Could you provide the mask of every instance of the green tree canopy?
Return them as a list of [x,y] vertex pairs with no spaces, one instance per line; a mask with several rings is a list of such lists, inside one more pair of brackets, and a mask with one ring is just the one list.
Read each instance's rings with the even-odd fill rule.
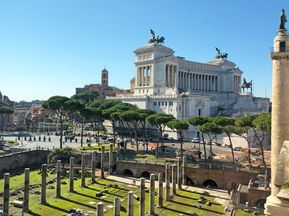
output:
[[[147,121],[153,126],[155,126],[158,130],[159,136],[159,140],[157,144],[158,145],[159,145],[160,140],[163,147],[163,133],[167,123],[175,118],[171,115],[161,113],[157,113],[152,115],[151,115],[147,117]],[[158,148],[159,146],[157,146],[156,155],[158,158]]]
[[47,109],[51,111],[53,115],[55,120],[60,123],[60,148],[62,148],[63,138],[63,126],[64,122],[68,120],[72,113],[73,113],[81,109],[82,105],[79,101],[71,99],[67,97],[63,96],[53,96],[48,99],[48,100],[44,102],[42,106]]
[[183,145],[184,131],[188,130],[189,128],[189,124],[187,122],[175,119],[176,120],[169,121],[167,124],[168,127],[175,131],[178,135],[180,139],[181,155],[182,157],[183,153]]

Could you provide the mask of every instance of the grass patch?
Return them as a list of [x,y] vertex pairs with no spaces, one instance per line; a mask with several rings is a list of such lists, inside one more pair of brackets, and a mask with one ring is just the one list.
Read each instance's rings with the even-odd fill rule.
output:
[[[56,183],[48,184],[47,187],[47,205],[39,205],[40,195],[33,192],[40,191],[40,187],[30,190],[29,204],[31,212],[24,215],[67,215],[70,209],[74,208],[82,210],[89,215],[95,215],[96,205],[100,201],[104,203],[105,215],[112,216],[113,214],[113,203],[115,197],[121,197],[121,216],[127,215],[127,195],[129,191],[134,191],[135,195],[140,196],[138,187],[109,180],[102,180],[97,177],[97,183],[93,184],[90,183],[90,178],[86,178],[86,188],[80,188],[80,179],[75,180],[75,192],[72,193],[68,192],[68,179],[66,178],[62,180],[61,190],[62,198],[55,198],[55,191]],[[214,202],[214,198],[209,196],[204,195],[205,199],[211,202],[212,205],[200,204],[196,201],[203,195],[184,190],[180,191],[178,190],[176,195],[171,202],[164,201],[164,208],[159,208],[155,207],[155,212],[159,215],[166,216],[183,214],[184,215],[191,215],[192,213],[196,213],[200,216],[213,216],[224,215],[223,206]],[[11,188],[22,188],[24,176],[23,174],[11,177]],[[41,180],[41,176],[35,171],[31,171],[31,183],[40,184]],[[11,215],[21,215],[21,209],[10,206]],[[147,191],[145,200],[146,214],[148,214],[149,208],[149,194]],[[139,202],[134,199],[134,209],[135,215],[139,215]],[[12,201],[24,195],[22,194],[9,198]],[[117,185],[109,188],[104,192],[106,184]],[[155,206],[157,206],[158,200],[158,196],[156,193],[155,198]],[[103,196],[95,196],[99,191],[103,191]],[[55,178],[55,175],[49,175],[48,178]],[[3,179],[0,181],[2,185],[0,186],[3,190]],[[199,205],[202,207],[198,209],[195,205]]]

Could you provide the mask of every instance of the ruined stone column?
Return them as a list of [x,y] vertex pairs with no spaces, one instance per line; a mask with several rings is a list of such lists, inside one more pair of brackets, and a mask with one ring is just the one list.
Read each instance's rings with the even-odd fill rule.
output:
[[103,216],[104,215],[103,212],[103,204],[104,203],[100,202],[98,204],[97,202],[96,211],[96,216]]
[[154,174],[150,174],[150,196],[149,205],[150,203],[149,208],[149,214],[151,215],[155,215],[154,206],[155,208],[155,198],[154,200],[155,192],[155,179]]
[[113,164],[113,146],[114,145],[110,144],[109,155],[109,174],[111,175],[113,171],[112,172]]
[[81,169],[81,187],[85,187],[85,156],[86,155],[82,154]]
[[158,207],[163,207],[163,177],[162,173],[159,173],[158,176]]
[[23,204],[23,212],[27,212],[29,209],[29,186],[30,178],[29,180],[30,174],[30,170],[29,168],[25,168],[24,184],[24,189]]
[[96,161],[95,162],[96,156],[96,152],[92,152],[91,165],[91,182],[93,185],[96,181],[95,180],[95,175]]
[[145,216],[145,180],[146,179],[142,178],[140,180],[140,203],[139,212],[139,216]]
[[56,198],[61,198],[61,160],[57,160],[57,172],[56,187]]
[[47,166],[48,165],[44,164],[42,166],[42,174],[41,172],[42,177],[41,190],[41,197],[40,204],[44,205],[45,203],[46,205],[46,182],[47,170]]
[[172,195],[175,196],[176,194],[176,167],[175,163],[172,167]]
[[182,188],[182,173],[181,164],[182,166],[181,162],[181,158],[178,158],[177,163],[177,181],[178,189],[181,190]]
[[170,199],[170,174],[169,176],[170,171],[170,167],[168,163],[166,163],[165,168],[165,173],[166,189],[166,201],[169,201]]
[[101,179],[104,179],[104,157],[105,147],[103,146],[101,146]]
[[70,161],[69,176],[69,192],[73,192],[74,190],[74,157],[70,157]]
[[185,185],[186,185],[186,178],[185,174],[186,160],[186,156],[183,156],[182,165],[182,184]]
[[126,215],[130,216],[134,216],[134,195],[133,191],[129,191],[128,194],[128,214]]
[[114,200],[114,216],[120,216],[120,198],[119,197],[115,197]]
[[3,203],[3,214],[8,216],[9,214],[9,205],[10,189],[10,173],[5,173],[4,178],[4,186]]

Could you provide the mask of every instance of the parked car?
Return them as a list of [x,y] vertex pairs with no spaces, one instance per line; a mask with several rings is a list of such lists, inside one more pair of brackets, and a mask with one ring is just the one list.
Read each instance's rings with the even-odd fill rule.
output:
[[200,143],[200,138],[198,137],[196,137],[191,140],[193,143]]
[[236,147],[235,146],[234,151],[242,151],[244,149],[241,147]]
[[75,135],[71,134],[67,134],[66,136],[65,134],[65,139],[69,140],[70,139],[74,139],[75,137]]

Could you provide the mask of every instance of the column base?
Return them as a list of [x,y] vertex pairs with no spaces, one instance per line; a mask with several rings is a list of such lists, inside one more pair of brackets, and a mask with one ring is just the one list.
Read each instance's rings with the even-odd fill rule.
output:
[[278,196],[270,195],[271,196],[267,197],[267,200],[265,204],[265,215],[276,216],[288,216],[289,210],[289,205],[288,201],[284,201],[284,200],[277,197]]

